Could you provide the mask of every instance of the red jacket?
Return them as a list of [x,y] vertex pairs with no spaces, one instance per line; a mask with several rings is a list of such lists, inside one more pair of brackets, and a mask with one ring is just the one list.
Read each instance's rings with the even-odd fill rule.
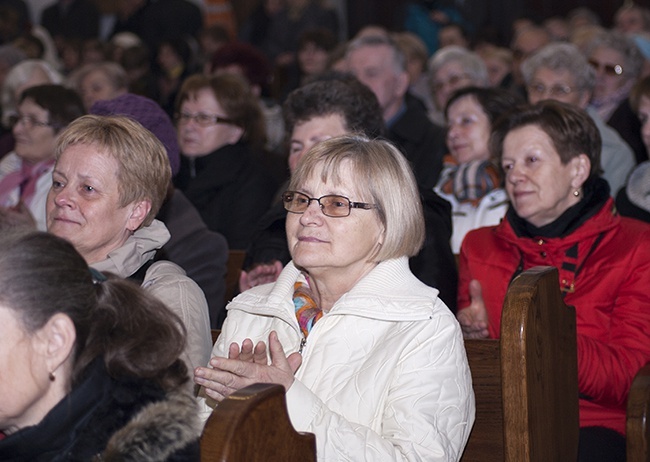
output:
[[[599,211],[571,234],[561,238],[532,238],[518,237],[506,218],[497,226],[478,229],[469,233],[462,244],[459,267],[459,285],[458,308],[470,305],[468,285],[473,278],[480,281],[489,319],[490,337],[499,337],[501,311],[508,285],[521,262],[524,270],[537,265],[555,266],[559,271],[560,286],[565,294],[565,303],[576,307],[579,392],[591,399],[580,399],[580,426],[605,426],[625,435],[625,416],[627,396],[634,375],[650,358],[650,225],[631,219],[621,217],[616,214],[613,202],[610,198]],[[573,269],[580,268],[584,262],[576,277]]]

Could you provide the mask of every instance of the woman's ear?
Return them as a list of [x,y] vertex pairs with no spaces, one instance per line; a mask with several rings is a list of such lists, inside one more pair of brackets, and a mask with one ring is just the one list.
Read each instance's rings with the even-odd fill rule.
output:
[[76,341],[76,330],[73,322],[67,314],[57,313],[51,317],[43,327],[38,332],[38,337],[44,359],[49,373],[53,374],[71,357]]
[[127,229],[133,232],[139,228],[144,221],[148,215],[151,209],[151,201],[147,199],[140,201],[136,202],[132,207],[131,215],[129,216],[127,224]]
[[573,171],[573,177],[571,185],[574,189],[578,189],[582,187],[582,186],[589,177],[591,172],[591,162],[589,158],[586,154],[580,154],[571,160]]
[[229,144],[235,144],[240,141],[240,140],[243,136],[245,132],[245,130],[241,127],[235,125],[231,125],[227,137]]

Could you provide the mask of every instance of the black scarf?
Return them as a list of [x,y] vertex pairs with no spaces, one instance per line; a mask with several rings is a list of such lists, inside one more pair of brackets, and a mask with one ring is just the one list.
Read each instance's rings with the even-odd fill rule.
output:
[[570,207],[553,222],[541,227],[537,227],[518,216],[513,207],[511,205],[506,214],[506,218],[512,227],[515,233],[519,237],[543,237],[547,238],[564,237],[571,234],[599,211],[609,198],[609,186],[606,180],[596,177],[586,181],[583,186],[583,197],[578,203]]

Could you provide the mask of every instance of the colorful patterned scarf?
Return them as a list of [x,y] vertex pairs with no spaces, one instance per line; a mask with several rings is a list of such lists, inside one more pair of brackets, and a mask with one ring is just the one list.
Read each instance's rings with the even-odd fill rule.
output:
[[297,319],[304,337],[306,339],[314,324],[322,317],[323,313],[321,309],[316,304],[308,284],[300,280],[297,280],[294,285],[294,293],[293,300]]
[[444,170],[441,176],[441,189],[444,193],[455,196],[460,203],[469,202],[476,207],[484,196],[494,189],[500,187],[501,181],[501,177],[499,169],[491,161],[476,160],[465,163],[458,164],[452,156],[445,156],[444,161]]

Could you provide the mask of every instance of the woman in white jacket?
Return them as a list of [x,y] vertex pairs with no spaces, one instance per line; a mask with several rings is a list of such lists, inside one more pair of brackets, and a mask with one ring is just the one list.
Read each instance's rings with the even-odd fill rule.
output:
[[203,386],[205,419],[215,404],[236,390],[256,382],[284,384],[290,417],[295,429],[316,434],[318,460],[405,460],[458,461],[470,432],[475,410],[470,373],[458,324],[438,295],[438,291],[421,283],[409,270],[407,257],[416,254],[424,240],[424,227],[420,200],[413,175],[403,155],[388,142],[347,136],[319,142],[300,161],[283,200],[288,213],[286,229],[292,259],[274,283],[255,287],[237,297],[228,307],[229,312],[208,368],[195,369],[195,382]]

